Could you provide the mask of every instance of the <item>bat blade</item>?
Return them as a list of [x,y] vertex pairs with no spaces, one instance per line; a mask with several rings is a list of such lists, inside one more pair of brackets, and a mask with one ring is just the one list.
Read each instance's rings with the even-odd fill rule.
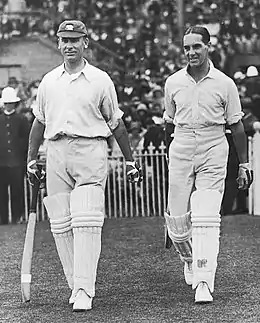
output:
[[23,252],[21,268],[21,293],[23,302],[30,302],[31,270],[32,258],[34,242],[35,231],[36,221],[37,199],[40,185],[40,183],[37,179],[31,189],[30,212],[27,225]]
[[27,226],[25,239],[22,259],[21,270],[21,288],[22,302],[29,302],[30,300],[30,295],[31,273],[31,269],[32,259],[34,240],[35,233],[36,217],[36,212],[30,212]]

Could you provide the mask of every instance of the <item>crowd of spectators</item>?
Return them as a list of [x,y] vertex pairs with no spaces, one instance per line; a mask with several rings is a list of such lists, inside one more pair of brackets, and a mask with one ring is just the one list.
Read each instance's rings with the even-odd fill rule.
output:
[[[6,38],[19,35],[28,35],[40,33],[49,37],[54,36],[58,25],[62,20],[73,17],[83,20],[88,26],[90,37],[123,58],[126,67],[131,70],[137,70],[140,64],[145,67],[151,77],[161,76],[181,67],[183,63],[179,41],[178,10],[177,0],[123,0],[98,1],[88,0],[71,1],[67,0],[17,0],[13,1],[3,0],[0,3],[3,13],[1,17],[1,37]],[[224,55],[236,52],[246,53],[258,51],[260,47],[259,38],[259,26],[260,4],[258,0],[196,0],[184,1],[184,27],[194,24],[206,24],[210,26],[213,35],[212,40],[216,49]],[[9,11],[17,10],[11,3],[19,2],[23,14],[15,14]]]
[[[81,0],[77,1],[59,0],[17,0],[13,1],[1,0],[0,6],[2,10],[0,30],[0,38],[5,39],[13,37],[36,35],[40,34],[54,40],[59,23],[63,20],[75,17],[87,23],[91,44],[97,43],[116,57],[119,68],[114,68],[108,71],[115,83],[121,108],[125,112],[124,119],[129,131],[133,128],[132,122],[137,123],[142,131],[147,130],[149,123],[162,125],[163,101],[163,85],[167,76],[184,66],[186,62],[181,49],[178,11],[180,7],[175,0],[113,0],[107,1]],[[259,25],[260,4],[259,0],[196,0],[184,1],[184,29],[194,24],[203,24],[208,26],[212,35],[212,43],[211,58],[216,67],[224,70],[226,58],[234,53],[253,53],[260,50]],[[23,94],[23,108],[26,112],[34,103],[35,90],[27,85]],[[96,50],[95,55],[102,68],[102,61],[106,61],[105,52]],[[17,13],[19,8],[22,13]],[[34,83],[38,85],[38,80]]]

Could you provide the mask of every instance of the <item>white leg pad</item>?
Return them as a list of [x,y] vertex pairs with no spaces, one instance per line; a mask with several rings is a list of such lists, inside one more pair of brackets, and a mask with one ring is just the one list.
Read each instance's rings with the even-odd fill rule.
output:
[[71,192],[71,200],[70,205],[72,221],[72,228],[79,227],[86,227],[84,226],[93,227],[102,227],[104,222],[104,191],[101,186],[86,185],[78,187]]
[[101,186],[84,186],[78,187],[71,192],[71,209],[72,223],[74,238],[74,291],[76,294],[79,289],[84,289],[87,294],[91,297],[95,297],[95,286],[97,270],[101,249],[101,235],[104,218],[104,191]]
[[211,292],[214,292],[214,287],[215,275],[217,267],[217,259],[219,251],[220,221],[220,215],[219,213],[221,204],[222,196],[220,192],[213,190],[200,190],[194,192],[191,197],[191,209],[192,213],[191,216],[192,226],[193,262],[193,289],[195,289],[200,282],[206,282]]
[[71,224],[70,209],[70,193],[61,193],[52,196],[48,196],[44,198],[44,204],[47,210],[50,222],[51,231],[53,235],[57,250],[57,251],[69,286],[72,290],[74,285],[73,280],[73,264],[74,260],[73,249],[73,236]]
[[165,214],[165,220],[169,236],[171,239],[176,250],[179,254],[182,261],[192,262],[192,248],[191,241],[192,229],[191,225],[190,212],[187,213],[181,216],[175,217],[170,216],[166,211]]

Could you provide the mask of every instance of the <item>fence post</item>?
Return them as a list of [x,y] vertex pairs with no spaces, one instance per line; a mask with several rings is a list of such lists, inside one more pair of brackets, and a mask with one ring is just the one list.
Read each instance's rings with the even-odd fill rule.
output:
[[259,200],[260,192],[260,132],[258,131],[254,133],[252,149],[253,151],[253,160],[254,180],[252,189],[253,201],[253,214],[259,216],[260,214],[260,198]]
[[167,195],[168,191],[168,166],[166,163],[166,147],[163,141],[162,141],[160,146],[159,147],[162,160],[162,177],[165,181],[166,183],[167,184],[163,183],[162,195],[163,201],[163,205],[164,209],[162,210],[164,214],[164,210],[165,211],[167,207],[167,203],[168,197]]
[[[254,181],[253,183],[249,189],[248,194],[248,211],[249,215],[253,215],[254,213]],[[254,170],[253,155],[253,139],[250,135],[250,137],[248,137],[248,156],[249,164],[252,170],[253,168]]]

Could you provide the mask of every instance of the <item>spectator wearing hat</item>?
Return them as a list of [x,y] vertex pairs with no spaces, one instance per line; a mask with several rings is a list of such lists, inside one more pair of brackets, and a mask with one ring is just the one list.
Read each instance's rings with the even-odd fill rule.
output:
[[18,114],[16,110],[20,102],[20,98],[16,94],[15,90],[11,87],[5,87],[2,92],[3,113],[0,116],[0,179],[1,177],[0,186],[0,216],[1,224],[8,224],[8,218],[9,214],[8,207],[9,198],[8,193],[8,188],[10,185],[12,223],[17,223],[23,215],[24,209],[24,180],[26,160],[28,140],[29,130],[29,123],[23,115]]
[[124,114],[122,118],[126,127],[126,128],[129,133],[131,126],[131,124],[133,120],[133,113],[131,108],[130,105],[126,105],[126,104],[122,106],[121,110],[122,110]]
[[158,85],[157,85],[153,88],[152,93],[152,103],[151,108],[154,114],[162,117],[164,109],[164,96],[162,88]]
[[142,103],[141,103],[137,106],[136,110],[136,114],[137,120],[142,124],[140,125],[144,128],[146,128],[146,124],[147,118],[149,115],[149,110],[146,104]]
[[22,83],[18,81],[16,77],[14,76],[10,76],[8,80],[8,86],[13,88],[14,89],[16,94],[20,99],[22,102],[26,100],[27,96],[26,95],[25,90]]
[[152,90],[153,98],[156,99],[163,99],[163,90],[161,86],[157,85],[156,84]]
[[149,78],[146,76],[142,75],[138,81],[140,82],[135,86],[135,90],[134,95],[135,96],[139,97],[141,102],[147,101],[147,98],[150,91],[151,90],[149,82]]
[[33,112],[32,112],[34,107],[36,106],[36,98],[40,82],[39,80],[35,80],[29,84],[27,88],[28,96],[25,107],[21,110],[21,114],[22,112],[28,120],[30,124],[31,125],[32,125],[34,118]]
[[[143,148],[143,153],[148,152],[147,161],[147,169],[146,174],[149,176],[153,176],[155,183],[159,183],[160,188],[159,192],[168,192],[168,179],[165,175],[165,170],[167,170],[167,166],[166,159],[158,158],[158,154],[157,156],[156,153],[162,153],[162,147],[165,146],[165,135],[164,126],[160,122],[156,122],[158,117],[148,117],[146,122],[147,126],[147,131],[144,135]],[[152,193],[152,191],[149,198],[148,196],[150,202],[151,210],[154,210],[156,215],[158,215],[160,210],[164,208],[163,200],[161,200],[157,189]],[[156,199],[158,202],[154,207],[151,197],[153,193],[156,197]],[[153,153],[154,154],[150,155],[150,149],[151,145],[153,148]],[[164,176],[164,180],[158,182],[158,179],[163,178]]]
[[133,121],[131,124],[130,132],[129,137],[130,143],[133,150],[134,151],[141,151],[143,147],[144,135],[146,131],[147,130],[143,129],[142,128],[140,121]]

